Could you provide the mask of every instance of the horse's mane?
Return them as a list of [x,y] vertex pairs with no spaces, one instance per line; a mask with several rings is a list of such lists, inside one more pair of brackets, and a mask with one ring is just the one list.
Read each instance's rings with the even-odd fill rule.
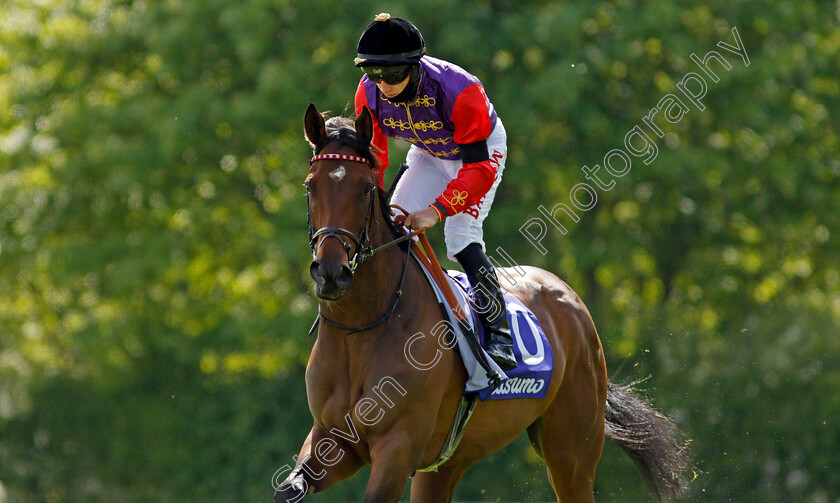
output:
[[[377,176],[381,178],[381,170],[378,165],[377,160],[373,154],[376,149],[359,134],[355,130],[355,120],[348,117],[335,116],[326,120],[325,125],[328,135],[313,149],[316,156],[329,143],[335,141],[342,145],[348,146],[354,149],[360,157],[365,158]],[[396,225],[391,218],[392,212],[385,194],[380,191],[378,199],[381,215],[394,239],[406,233]],[[399,245],[405,249],[409,246],[404,242]]]

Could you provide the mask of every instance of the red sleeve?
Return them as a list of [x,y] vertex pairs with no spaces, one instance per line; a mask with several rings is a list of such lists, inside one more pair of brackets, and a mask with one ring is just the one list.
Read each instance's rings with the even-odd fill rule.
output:
[[485,140],[489,137],[492,129],[487,99],[483,88],[479,83],[474,83],[464,89],[455,100],[451,116],[455,129],[453,140],[458,144],[467,144]]
[[[382,174],[387,167],[389,162],[388,155],[388,145],[387,138],[380,127],[378,119],[369,108],[373,121],[373,136],[372,143],[379,151],[374,153],[380,172],[380,185],[383,186]],[[364,84],[364,77],[362,77],[355,95],[355,112],[357,117],[367,105],[366,90]]]
[[463,164],[456,178],[450,181],[442,195],[435,199],[446,208],[448,216],[454,215],[478,203],[490,189],[495,181],[496,169],[488,160],[479,162]]
[[[450,216],[479,203],[495,182],[496,168],[487,159],[476,162],[466,163],[459,169],[457,177],[448,184],[445,191],[436,200],[444,206]],[[486,141],[492,130],[487,98],[481,85],[476,83],[464,89],[456,99],[452,114],[452,121],[455,127],[454,141],[461,145]]]

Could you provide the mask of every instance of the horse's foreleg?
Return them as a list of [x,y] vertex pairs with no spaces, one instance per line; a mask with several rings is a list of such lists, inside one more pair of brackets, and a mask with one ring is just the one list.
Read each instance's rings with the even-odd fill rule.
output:
[[[355,474],[364,465],[345,441],[330,434],[315,424],[307,437],[298,455],[294,457],[295,465],[293,470],[288,464],[276,472],[273,482],[276,490],[274,498],[276,503],[295,503],[299,501],[306,495],[323,490],[330,486]],[[279,483],[279,478],[288,473],[284,481]]]
[[411,488],[411,501],[414,503],[448,503],[450,502],[456,486],[464,474],[472,463],[456,465],[445,464],[436,472],[417,472],[412,479]]
[[371,473],[366,491],[365,503],[390,503],[399,501],[409,477],[414,470],[415,464],[412,448],[408,445],[405,438],[390,438],[372,449]]

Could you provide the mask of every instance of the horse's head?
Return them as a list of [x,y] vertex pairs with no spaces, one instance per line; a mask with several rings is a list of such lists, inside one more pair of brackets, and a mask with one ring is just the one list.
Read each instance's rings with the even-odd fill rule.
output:
[[315,295],[324,300],[337,300],[352,283],[354,269],[369,251],[370,228],[375,215],[377,180],[374,160],[370,149],[373,127],[371,114],[365,109],[355,121],[338,117],[326,121],[312,103],[305,114],[305,135],[315,150],[306,184],[310,224],[310,246],[313,252],[310,274],[315,282]]

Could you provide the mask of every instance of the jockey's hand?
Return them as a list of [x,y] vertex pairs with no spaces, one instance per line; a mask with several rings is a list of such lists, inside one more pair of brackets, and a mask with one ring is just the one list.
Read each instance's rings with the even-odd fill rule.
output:
[[407,227],[413,230],[423,228],[428,229],[432,227],[440,221],[439,213],[435,208],[427,207],[427,208],[410,213],[406,218],[404,224]]

